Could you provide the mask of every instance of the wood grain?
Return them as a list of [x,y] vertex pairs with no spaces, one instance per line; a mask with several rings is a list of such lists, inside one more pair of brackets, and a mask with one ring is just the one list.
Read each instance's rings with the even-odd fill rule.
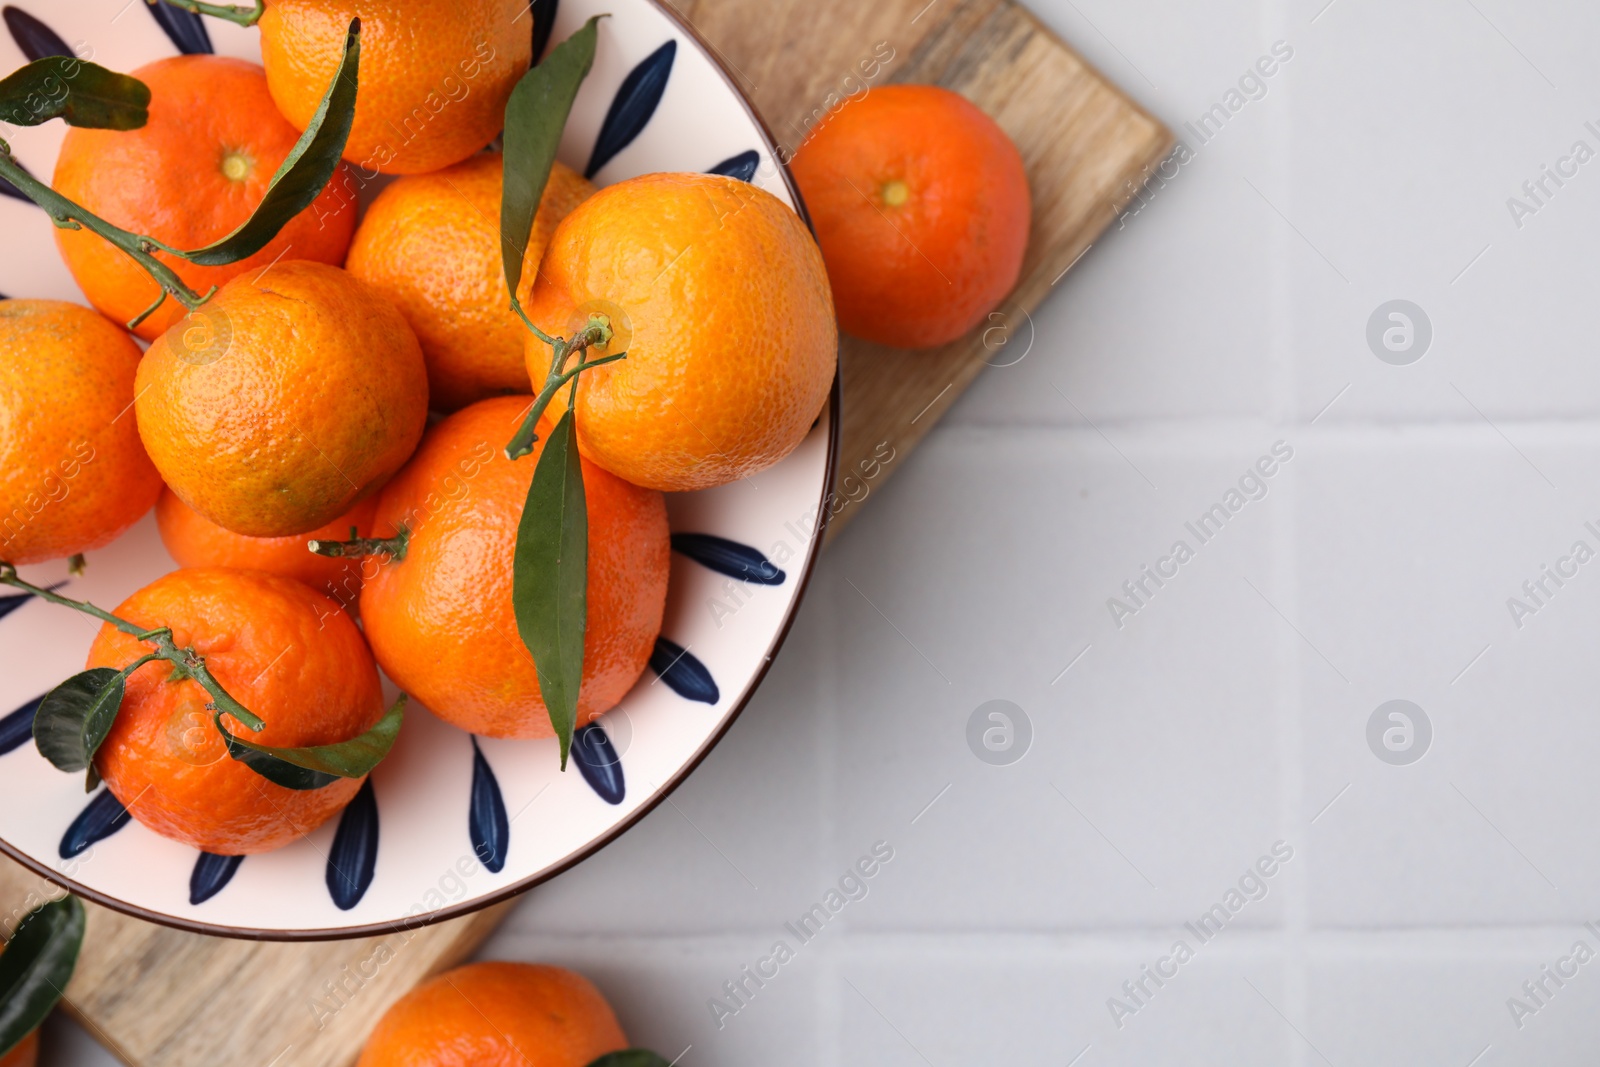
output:
[[[353,1062],[374,1022],[388,1006],[425,978],[460,961],[486,937],[512,905],[506,902],[458,920],[377,938],[303,944],[289,944],[217,939],[148,924],[89,903],[85,946],[62,1007],[127,1064],[142,1067],[231,1064],[282,1067],[332,1067]],[[21,912],[59,892],[9,860],[0,860],[0,899],[7,915]]]
[[[835,536],[871,492],[896,470],[987,362],[1006,360],[1003,344],[1027,339],[1028,318],[1070,265],[1091,245],[1173,145],[1168,131],[1085,63],[1022,7],[1004,0],[695,0],[674,5],[730,67],[785,149],[792,152],[836,102],[867,85],[893,80],[937,83],[962,93],[996,118],[1022,150],[1034,198],[1033,232],[1020,286],[987,330],[940,349],[908,354],[848,339],[843,344],[844,413],[839,490],[828,535]],[[414,984],[468,956],[507,910],[509,903],[451,922],[385,938],[292,945],[219,940],[154,926],[91,905],[86,947],[67,995],[67,1009],[131,1067],[210,1067],[216,1063],[292,1067],[342,1067],[352,1062],[378,1015]],[[22,869],[0,859],[0,902],[7,914],[44,888]]]

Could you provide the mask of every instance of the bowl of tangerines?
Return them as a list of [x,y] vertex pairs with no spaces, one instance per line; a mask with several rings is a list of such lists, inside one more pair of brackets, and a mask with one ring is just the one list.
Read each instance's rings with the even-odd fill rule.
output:
[[569,867],[627,829],[688,774],[738,715],[781,645],[821,546],[839,431],[838,330],[909,348],[940,344],[968,333],[1017,281],[1029,223],[1028,191],[1017,149],[975,108],[942,89],[888,86],[842,112],[790,163],[709,51],[663,4],[590,0],[275,0],[232,6],[173,0],[24,2],[4,8],[0,123],[0,749],[0,849],[76,894],[141,917],[210,933],[298,940],[394,930],[484,907]]

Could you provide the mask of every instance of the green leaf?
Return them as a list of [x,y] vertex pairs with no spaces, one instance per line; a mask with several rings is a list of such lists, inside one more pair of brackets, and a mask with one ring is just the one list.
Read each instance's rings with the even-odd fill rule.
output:
[[69,896],[38,908],[23,919],[0,956],[0,1060],[37,1028],[62,996],[73,973],[85,931],[86,920],[83,906],[75,897]]
[[28,64],[0,81],[0,119],[18,126],[35,126],[59,117],[72,126],[118,130],[143,128],[147,121],[151,91],[140,80],[74,57],[51,55]]
[[240,227],[213,244],[194,251],[177,253],[191,262],[206,266],[226,265],[246,258],[264,248],[291,219],[307,208],[329,183],[342,157],[353,121],[357,95],[360,45],[360,19],[351,21],[341,63],[308,127],[275,174],[261,203]]
[[87,789],[92,790],[99,781],[91,760],[111,728],[124,697],[126,675],[148,658],[122,670],[104,667],[87,670],[66,680],[45,696],[34,717],[33,734],[38,751],[57,768],[66,772],[88,771]]
[[501,242],[504,271],[512,301],[516,304],[525,250],[562,134],[579,87],[592,67],[597,43],[597,23],[602,16],[595,16],[573,35],[555,47],[544,61],[530,69],[514,87],[506,107],[503,140],[503,185],[501,223]]
[[312,790],[331,784],[341,778],[360,778],[371,772],[388,754],[399,733],[407,698],[403,694],[392,708],[370,729],[357,737],[340,743],[300,748],[278,748],[256,744],[232,734],[222,725],[222,712],[216,714],[216,725],[223,736],[230,756],[276,784],[293,790]]
[[587,531],[586,500],[570,405],[543,446],[520,520],[514,560],[513,602],[520,636],[534,659],[540,690],[560,746],[561,766],[564,771],[574,730],[582,671],[586,621]]
[[670,1062],[663,1057],[651,1051],[642,1049],[632,1049],[605,1054],[594,1061],[587,1067],[671,1067]]

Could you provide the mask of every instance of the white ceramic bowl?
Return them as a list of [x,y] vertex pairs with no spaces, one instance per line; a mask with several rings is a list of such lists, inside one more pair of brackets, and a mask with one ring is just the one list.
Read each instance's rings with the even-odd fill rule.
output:
[[[555,742],[476,739],[413,705],[395,749],[344,814],[289,848],[241,859],[206,856],[133,823],[104,789],[85,797],[81,776],[59,773],[37,754],[27,733],[36,699],[81,667],[96,626],[74,612],[25,598],[0,597],[0,850],[86,898],[143,918],[205,933],[292,940],[369,934],[460,915],[526,889],[590,855],[631,826],[679,784],[719,739],[749,698],[781,645],[819,550],[819,518],[829,493],[839,425],[838,381],[830,405],[800,448],[774,469],[724,488],[668,497],[675,547],[663,638],[651,667],[620,706],[579,735],[568,772],[559,773]],[[754,182],[798,209],[800,200],[768,134],[732,79],[689,28],[653,0],[540,0],[525,18],[535,39],[562,40],[592,15],[604,12],[595,66],[578,97],[560,157],[602,185],[646,172],[719,170]],[[260,59],[255,31],[138,0],[12,0],[0,44],[0,74],[14,70],[34,52],[64,45],[108,67],[125,71],[184,49]],[[58,257],[47,217],[27,202],[0,195],[0,294],[85,301]],[[110,607],[173,567],[149,516],[113,545],[90,555],[88,574],[70,579],[63,563],[22,569],[36,583],[65,582],[64,594]],[[35,175],[50,175],[64,128],[54,124],[4,133],[19,158]]]

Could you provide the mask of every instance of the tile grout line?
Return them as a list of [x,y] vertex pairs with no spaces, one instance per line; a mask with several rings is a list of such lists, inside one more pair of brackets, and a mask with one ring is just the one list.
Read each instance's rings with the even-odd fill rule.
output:
[[[1279,831],[1301,853],[1309,849],[1296,821],[1305,793],[1304,743],[1299,695],[1303,649],[1288,632],[1280,632],[1276,694],[1279,700]],[[1277,387],[1273,400],[1272,419],[1289,439],[1297,435],[1297,369],[1294,357],[1294,302],[1289,280],[1294,266],[1289,235],[1280,228],[1273,230],[1273,257],[1282,267],[1274,272],[1272,325]],[[1306,943],[1309,884],[1303,858],[1286,890],[1283,924],[1283,1002],[1286,1013],[1304,1028],[1309,1006]],[[1300,617],[1297,572],[1297,498],[1295,478],[1278,487],[1283,499],[1272,517],[1272,580],[1292,617]],[[1293,79],[1286,79],[1278,108],[1268,119],[1279,131],[1272,161],[1292,209],[1294,201],[1293,170]],[[1259,0],[1266,40],[1290,39],[1287,0]],[[1286,1033],[1291,1067],[1304,1067],[1311,1061],[1304,1042]]]

